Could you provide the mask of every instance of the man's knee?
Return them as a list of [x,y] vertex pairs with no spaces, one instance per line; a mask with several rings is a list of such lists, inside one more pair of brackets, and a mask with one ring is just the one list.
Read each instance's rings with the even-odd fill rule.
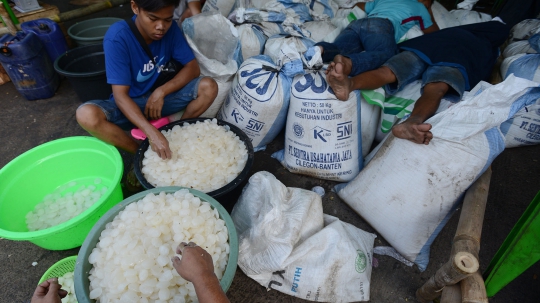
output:
[[76,117],[77,121],[83,128],[88,129],[94,129],[102,122],[107,119],[102,110],[98,106],[91,104],[87,104],[79,107],[76,111]]
[[199,95],[201,95],[205,96],[213,101],[217,95],[218,91],[218,87],[217,82],[213,79],[209,77],[205,77],[200,80],[198,91]]
[[385,83],[393,83],[397,81],[397,79],[394,73],[389,67],[385,66],[382,66],[376,70],[378,71],[380,77],[384,80]]

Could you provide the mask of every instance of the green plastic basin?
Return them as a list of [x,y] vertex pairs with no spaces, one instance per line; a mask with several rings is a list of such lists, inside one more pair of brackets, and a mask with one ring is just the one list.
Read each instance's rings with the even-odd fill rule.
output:
[[[88,278],[89,272],[93,267],[88,261],[90,255],[97,244],[102,231],[105,229],[107,223],[112,222],[116,215],[129,204],[137,201],[143,198],[150,193],[156,194],[161,192],[172,193],[185,188],[172,186],[174,187],[165,187],[149,189],[127,198],[106,213],[95,225],[88,235],[79,251],[77,262],[75,266],[74,279],[75,292],[77,297],[78,303],[95,303],[96,301],[89,298],[89,288],[90,282]],[[221,219],[225,221],[228,230],[229,244],[230,248],[229,257],[226,268],[220,283],[222,289],[226,292],[229,288],[233,280],[236,271],[238,258],[238,239],[235,227],[231,217],[221,204],[213,198],[206,194],[193,189],[188,189],[193,195],[198,197],[202,200],[210,203],[216,209],[217,209]]]
[[[123,172],[123,162],[117,148],[92,137],[70,137],[52,141],[36,147],[22,154],[10,162],[0,170],[0,237],[13,240],[27,240],[41,247],[51,250],[65,250],[80,246],[93,226],[103,214],[123,199],[120,183]],[[101,178],[101,185],[109,188],[96,203],[77,216],[61,224],[40,231],[28,231],[24,217],[48,194],[55,192],[59,187],[73,181],[80,185],[92,185],[97,178]],[[64,193],[76,189],[65,189]]]

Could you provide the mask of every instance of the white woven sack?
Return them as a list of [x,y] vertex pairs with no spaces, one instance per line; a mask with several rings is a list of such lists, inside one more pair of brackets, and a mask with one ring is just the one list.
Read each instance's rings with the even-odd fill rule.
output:
[[238,31],[241,45],[242,62],[249,58],[262,54],[267,38],[263,33],[262,29],[258,25],[252,24],[244,24],[236,26]]
[[428,146],[389,136],[384,144],[357,177],[338,192],[339,196],[372,226],[404,257],[417,264],[420,270],[425,270],[429,260],[429,246],[450,217],[456,201],[504,148],[504,142],[498,126],[524,106],[531,104],[540,97],[540,89],[535,82],[510,76],[504,82],[491,87],[471,98],[456,104],[425,122],[433,124],[432,132],[434,137]]
[[501,124],[500,129],[505,138],[505,144],[506,148],[510,148],[529,145],[535,145],[540,144],[540,99],[537,99],[535,104],[525,107],[510,119]]
[[285,124],[290,97],[291,78],[284,75],[269,57],[260,55],[247,59],[241,66],[233,81],[232,87],[225,101],[218,114],[218,118],[231,123],[240,128],[251,140],[255,151],[263,150],[278,134]]
[[225,17],[229,17],[228,16],[232,9],[235,4],[235,0],[207,0],[203,6],[201,10],[203,12],[218,12]]
[[521,41],[517,41],[513,42],[506,47],[503,52],[503,58],[507,58],[515,55],[522,54],[534,54],[538,52],[530,45],[530,44],[528,40],[525,40]]
[[323,179],[346,182],[353,179],[363,167],[361,125],[359,120],[360,114],[360,96],[359,91],[351,92],[347,101],[338,100],[326,81],[326,76],[322,70],[308,72],[304,75],[295,77],[292,84],[291,93],[291,99],[287,118],[284,149],[272,156],[276,158],[291,172]]
[[316,42],[320,42],[329,34],[333,32],[336,28],[335,24],[334,26],[330,21],[310,21],[312,22],[307,22],[303,24],[303,27],[311,34],[310,38]]
[[511,42],[523,40],[527,40],[528,39],[535,34],[540,33],[540,19],[526,19],[512,27],[509,37],[508,41]]

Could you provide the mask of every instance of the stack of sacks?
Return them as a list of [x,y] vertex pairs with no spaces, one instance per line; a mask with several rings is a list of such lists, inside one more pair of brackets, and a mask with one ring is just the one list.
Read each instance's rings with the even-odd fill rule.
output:
[[194,54],[199,64],[202,76],[207,76],[213,78],[218,83],[218,94],[213,103],[201,116],[211,118],[215,117],[226,97],[230,89],[232,83],[232,79],[238,70],[238,61],[240,50],[240,42],[236,28],[224,17],[218,12],[205,12],[187,19],[182,24],[183,29],[186,39]]

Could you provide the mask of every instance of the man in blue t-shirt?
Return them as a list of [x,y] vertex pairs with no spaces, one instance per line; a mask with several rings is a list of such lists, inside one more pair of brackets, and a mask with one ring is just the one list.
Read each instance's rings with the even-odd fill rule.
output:
[[[213,103],[218,91],[217,83],[209,77],[199,77],[200,71],[199,66],[181,31],[173,20],[174,11],[180,0],[131,0],[131,6],[135,15],[132,19],[138,31],[149,48],[154,58],[150,58],[126,21],[120,21],[112,25],[107,32],[104,39],[104,46],[107,80],[112,86],[113,96],[108,100],[95,100],[84,103],[77,109],[76,116],[80,125],[92,135],[117,147],[132,153],[136,152],[139,144],[124,131],[136,127],[143,131],[149,140],[151,148],[163,159],[171,158],[171,152],[167,139],[147,120],[155,120],[178,112],[185,109],[182,119],[198,117]],[[172,58],[184,65],[175,77],[159,87],[152,89],[164,65]]]
[[425,34],[438,30],[431,13],[431,5],[433,0],[375,0],[367,3],[361,2],[356,5],[365,12],[367,17],[353,21],[340,33],[333,43],[323,42],[317,43],[321,50],[323,62],[342,62],[346,69],[346,75],[355,76],[361,73],[378,68],[391,57],[397,53],[397,41],[410,29],[417,24]]

